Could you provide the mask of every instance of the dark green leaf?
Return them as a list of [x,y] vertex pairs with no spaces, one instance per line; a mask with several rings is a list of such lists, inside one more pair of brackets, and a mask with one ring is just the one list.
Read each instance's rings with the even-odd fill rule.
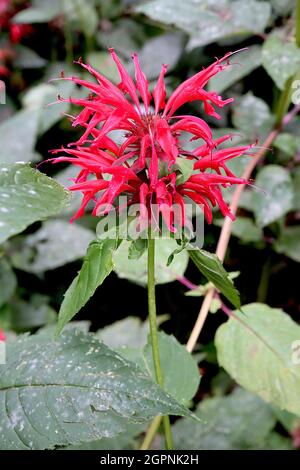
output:
[[67,323],[73,318],[92,296],[96,290],[103,282],[113,269],[112,255],[117,241],[109,239],[105,239],[100,241],[96,240],[91,243],[88,249],[81,269],[79,273],[73,281],[66,292],[59,312],[59,316],[57,328],[57,334],[59,334]]
[[283,89],[287,80],[295,74],[300,68],[300,50],[294,42],[288,42],[288,41],[276,36],[271,36],[264,42],[262,53],[262,58],[263,66],[274,81],[279,89]]
[[294,196],[292,180],[288,170],[278,165],[267,165],[259,171],[256,180],[256,185],[259,189],[253,191],[252,195],[253,207],[256,221],[259,226],[262,227],[266,226],[280,218],[292,209]]
[[87,335],[79,331],[70,331],[65,333],[56,341],[50,340],[45,336],[34,335],[10,342],[7,349],[7,364],[1,366],[0,387],[0,417],[1,421],[0,436],[0,448],[9,450],[50,449],[56,446],[82,443],[115,436],[126,431],[126,426],[131,423],[146,423],[157,415],[174,414],[190,417],[191,413],[160,388],[136,366],[122,358],[90,334]]
[[10,299],[14,292],[16,288],[17,284],[17,280],[15,275],[9,264],[6,259],[0,259],[0,284],[1,288],[0,293],[0,308],[4,304]]
[[59,213],[69,203],[69,195],[65,189],[52,179],[24,164],[0,164],[0,244],[8,238],[22,231],[34,222]]
[[93,240],[94,236],[93,231],[79,225],[71,224],[67,221],[59,220],[52,220],[44,223],[42,227],[33,234],[27,236],[17,245],[16,250],[12,257],[12,262],[14,266],[27,272],[38,273],[51,270],[83,257],[89,244]]
[[229,396],[217,398],[208,398],[201,402],[197,409],[196,414],[206,421],[207,425],[204,425],[184,419],[177,422],[173,428],[176,449],[199,450],[225,450],[258,449],[262,447],[265,440],[274,427],[276,420],[269,405],[264,402],[258,397],[241,389],[237,389]]
[[239,294],[234,285],[228,274],[224,268],[221,262],[217,256],[204,250],[195,249],[193,250],[188,250],[189,255],[197,267],[201,272],[209,281],[213,283],[216,288],[237,308],[241,307],[240,306],[240,299]]
[[299,399],[300,381],[300,370],[299,366],[300,358],[299,349],[300,327],[289,316],[279,309],[273,309],[264,304],[253,303],[243,307],[243,316],[238,311],[234,312],[235,317],[231,318],[217,330],[215,342],[217,349],[219,364],[244,388],[257,394],[267,401],[300,416],[300,403]]

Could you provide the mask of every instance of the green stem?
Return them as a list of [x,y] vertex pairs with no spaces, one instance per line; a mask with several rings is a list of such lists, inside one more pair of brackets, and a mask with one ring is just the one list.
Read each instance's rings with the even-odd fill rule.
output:
[[286,82],[284,90],[280,94],[276,109],[276,125],[280,125],[289,107],[291,100],[292,91],[292,87],[291,86],[294,79],[294,77],[290,77]]
[[[160,361],[156,315],[155,281],[155,240],[152,236],[151,228],[149,228],[148,233],[148,306],[149,312],[150,334],[152,348],[152,352],[155,371],[157,383],[163,388],[163,378]],[[169,417],[164,415],[163,422],[165,435],[166,447],[167,450],[173,450],[173,441]]]
[[296,8],[295,21],[295,27],[296,31],[295,36],[297,46],[300,48],[300,0],[297,0]]
[[148,429],[144,439],[140,448],[140,450],[148,450],[150,447],[154,438],[157,433],[160,426],[162,420],[162,416],[156,416],[158,417],[154,418]]

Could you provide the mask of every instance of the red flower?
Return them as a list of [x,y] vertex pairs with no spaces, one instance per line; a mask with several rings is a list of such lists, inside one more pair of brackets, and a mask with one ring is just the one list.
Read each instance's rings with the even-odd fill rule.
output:
[[33,30],[32,26],[25,24],[11,24],[9,28],[10,40],[12,43],[16,44],[21,42],[22,38],[27,36],[31,34]]
[[6,338],[2,330],[0,328],[0,341],[4,342],[6,339]]
[[[234,176],[226,166],[228,160],[244,154],[250,147],[246,146],[217,150],[218,145],[229,139],[230,134],[214,141],[211,129],[203,119],[190,115],[176,115],[177,110],[187,103],[198,100],[203,103],[205,113],[218,119],[216,108],[221,108],[232,101],[232,99],[223,100],[217,93],[203,90],[209,79],[229,65],[228,59],[231,53],[226,55],[184,82],[173,92],[167,102],[164,78],[168,67],[164,64],[151,96],[149,91],[148,82],[140,67],[137,54],[133,55],[135,70],[135,82],[127,72],[113,49],[109,50],[117,67],[120,78],[120,85],[116,86],[89,65],[83,64],[80,60],[80,65],[94,76],[96,83],[87,81],[76,77],[63,77],[87,88],[91,93],[87,99],[59,99],[83,107],[82,111],[73,119],[73,126],[82,126],[84,131],[80,139],[62,150],[68,155],[54,158],[54,162],[70,162],[82,169],[70,190],[83,192],[83,200],[79,210],[72,219],[82,216],[87,205],[91,200],[95,202],[93,215],[98,216],[108,213],[118,196],[123,194],[128,196],[128,204],[141,203],[148,209],[156,204],[170,230],[174,230],[173,223],[177,218],[182,226],[186,223],[184,198],[187,197],[202,206],[208,223],[212,220],[211,206],[219,206],[223,214],[234,218],[223,198],[220,188],[247,182]],[[178,166],[179,158],[194,161],[194,173],[188,180],[180,184]],[[191,140],[200,140],[199,147],[192,152],[187,151],[180,142],[180,136],[183,132],[191,134]],[[119,145],[112,139],[111,131],[123,131],[124,140]],[[140,220],[144,221],[148,217],[146,210],[140,209]],[[173,208],[174,203],[177,207],[177,212]]]
[[10,0],[0,0],[0,30],[8,30],[11,43],[19,43],[23,37],[25,37],[30,34],[31,34],[33,30],[32,26],[25,24],[15,24],[11,22],[11,20],[15,14],[19,11],[28,7],[28,5],[25,1],[24,4],[16,5]]

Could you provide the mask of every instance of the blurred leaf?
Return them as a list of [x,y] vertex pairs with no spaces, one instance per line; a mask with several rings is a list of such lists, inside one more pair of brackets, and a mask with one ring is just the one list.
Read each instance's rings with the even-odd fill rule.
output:
[[60,308],[57,329],[57,334],[59,334],[67,323],[73,318],[92,296],[96,290],[103,282],[113,269],[112,255],[116,244],[115,240],[105,239],[101,241],[94,240],[89,246],[80,271],[67,290]]
[[93,231],[79,225],[71,224],[67,221],[59,220],[52,220],[44,223],[42,227],[34,233],[29,235],[22,241],[21,245],[16,247],[16,251],[13,255],[12,260],[14,266],[25,271],[35,273],[39,273],[59,267],[83,257],[89,244],[95,236]]
[[62,5],[64,16],[64,21],[68,21],[73,27],[80,30],[85,36],[90,37],[94,35],[97,30],[98,22],[98,14],[95,8],[94,2],[90,0],[88,3],[86,0],[62,0]]
[[70,81],[65,81],[56,81],[49,84],[44,83],[36,85],[31,88],[27,89],[22,98],[22,102],[24,107],[31,110],[39,110],[39,133],[43,134],[50,129],[53,125],[61,120],[64,113],[68,112],[71,104],[62,102],[56,103],[58,95],[68,98],[72,93],[75,87],[74,83]]
[[284,89],[286,81],[296,73],[300,68],[300,51],[295,43],[284,41],[280,38],[276,36],[270,36],[264,43],[262,51],[262,58],[263,66],[276,84],[279,89]]
[[[200,378],[199,370],[196,363],[191,354],[187,351],[185,346],[181,345],[174,336],[165,334],[163,331],[158,333],[160,358],[161,364],[162,374],[164,378],[164,389],[180,403],[187,404],[191,400],[198,390]],[[150,337],[148,337],[148,341],[143,349],[131,347],[124,347],[119,350],[120,354],[129,360],[136,362],[139,367],[156,380]]]
[[[103,328],[96,333],[96,336],[104,342],[108,346],[113,349],[120,349],[124,347],[138,348],[141,349],[145,346],[149,332],[149,321],[144,322],[138,317],[129,316]],[[159,325],[168,319],[168,315],[161,315],[157,317],[157,325]]]
[[143,30],[142,25],[134,21],[129,18],[121,18],[120,20],[114,23],[114,27],[106,31],[99,31],[96,36],[98,44],[102,47],[106,48],[110,47],[114,47],[118,52],[128,59],[130,59],[133,51],[137,50],[145,38],[145,34]]
[[[69,186],[72,179],[76,178],[78,174],[78,167],[70,164],[65,169],[61,170],[55,175],[53,177],[58,183],[65,187]],[[80,206],[82,198],[82,193],[73,191],[71,195],[70,203],[61,214],[69,218],[77,212]]]
[[188,249],[188,253],[194,263],[203,275],[233,304],[236,308],[240,308],[240,298],[239,293],[236,289],[232,280],[227,273],[218,257],[215,255],[206,251],[197,249],[189,250]]
[[[194,396],[198,390],[200,379],[200,373],[196,362],[193,358],[191,354],[187,351],[185,346],[179,343],[174,336],[165,334],[163,331],[158,333],[160,359],[161,361],[162,374],[164,378],[164,389],[180,403],[187,404]],[[143,351],[144,359],[146,363],[146,367],[149,371],[153,379],[155,378],[155,371],[151,345],[149,337],[148,342]]]
[[110,80],[115,83],[119,83],[119,76],[117,68],[109,53],[107,52],[98,52],[94,51],[90,53],[89,52],[87,60],[92,66],[98,70],[103,74]]
[[179,0],[152,0],[140,5],[135,8],[136,11],[142,13],[155,20],[161,23],[172,24],[182,29],[192,36],[189,45],[190,49],[196,47],[203,46],[216,41],[222,38],[239,34],[256,33],[264,31],[270,18],[271,8],[268,2],[251,0],[239,0],[235,1],[225,0],[187,0],[183,3]]
[[276,252],[283,254],[288,257],[297,262],[300,262],[300,226],[293,226],[291,227],[285,227],[282,231],[279,238],[273,245]]
[[275,405],[272,405],[272,410],[275,415],[277,419],[288,432],[290,433],[296,429],[300,426],[300,418],[295,415],[287,411],[282,409]]
[[22,10],[16,14],[13,18],[13,22],[16,23],[22,24],[43,23],[50,22],[57,16],[61,13],[61,0],[51,0],[51,2],[43,0],[35,0],[33,3],[34,5]]
[[15,47],[16,56],[14,59],[14,66],[18,68],[25,69],[31,69],[40,68],[45,66],[47,62],[44,58],[40,57],[35,51],[29,48],[19,44]]
[[58,213],[66,206],[69,200],[69,196],[65,189],[53,180],[40,172],[33,169],[28,165],[20,164],[0,164],[0,171],[0,244],[12,236],[23,231],[27,227],[38,220],[42,220]]
[[[184,250],[175,257],[171,267],[167,267],[167,262],[170,255],[178,246],[175,240],[169,239],[159,239],[155,241],[155,283],[158,284],[166,284],[164,283],[175,281],[178,276],[183,276],[188,264],[188,254]],[[128,251],[131,243],[124,240],[113,256],[115,267],[115,271],[120,278],[124,278],[141,285],[146,286],[148,277],[147,272],[147,254],[145,253],[137,260],[128,259]]]
[[243,306],[243,314],[234,311],[235,317],[230,319],[217,330],[215,341],[217,349],[219,364],[244,388],[257,394],[267,401],[300,416],[300,403],[299,399],[300,381],[300,370],[295,345],[299,344],[300,332],[300,326],[293,322],[290,317],[281,310],[271,308],[264,304],[254,303]]
[[128,424],[146,422],[160,414],[191,415],[188,409],[179,404],[133,364],[123,359],[90,334],[87,335],[78,331],[69,331],[55,341],[36,335],[8,343],[7,363],[1,367],[0,386],[0,400],[6,402],[6,407],[1,406],[0,448],[8,450],[48,449],[58,446],[88,442],[105,437],[113,437],[125,431]]
[[293,179],[294,195],[294,209],[299,211],[300,209],[300,167],[296,167],[293,172],[292,175]]
[[[155,270],[155,280],[156,284],[162,284],[174,281],[178,276],[182,276],[187,268],[188,260],[188,255],[186,251],[183,251],[176,256],[171,266],[167,268],[167,262],[170,255],[178,246],[175,240],[171,239],[156,239]],[[115,267],[115,271],[120,278],[125,278],[138,284],[146,286],[147,284],[147,254],[145,253],[137,260],[128,259],[128,253],[130,246],[130,242],[124,240],[113,256]]]
[[30,299],[30,301],[17,300],[12,303],[11,328],[18,331],[24,331],[43,326],[43,325],[55,322],[57,317],[56,313],[48,304],[49,298],[45,296],[37,294],[34,294]]
[[210,79],[209,84],[209,90],[217,91],[217,93],[221,93],[228,88],[238,81],[250,74],[254,70],[261,65],[262,60],[261,47],[262,46],[254,45],[241,52],[234,55],[231,61],[232,65],[228,67],[221,73],[214,76]]
[[280,133],[276,139],[275,140],[273,146],[282,151],[291,157],[295,155],[297,150],[300,146],[300,139],[293,135],[288,133]]
[[17,280],[13,270],[7,260],[2,258],[0,261],[0,284],[1,288],[0,293],[0,307],[2,307],[12,296],[16,288],[17,284]]
[[39,110],[36,109],[20,110],[10,118],[1,123],[0,128],[1,154],[0,161],[2,162],[8,163],[20,162],[18,161],[27,162],[35,159],[34,148],[36,143],[39,119]]
[[188,450],[235,450],[258,449],[262,448],[265,440],[274,427],[276,420],[269,405],[256,396],[242,389],[237,389],[228,396],[217,398],[208,398],[202,401],[197,408],[196,415],[204,419],[207,424],[203,425],[185,419],[177,421],[173,428],[175,448],[179,450],[183,449]]
[[137,239],[132,241],[129,248],[128,253],[128,257],[130,260],[134,259],[136,260],[140,258],[146,251],[148,246],[148,239],[139,238]]
[[[262,230],[258,227],[257,227],[252,219],[248,217],[237,217],[232,225],[231,233],[246,243],[253,242],[257,242],[263,239],[263,235]],[[214,222],[215,225],[222,227],[224,223],[224,219],[216,219]]]
[[181,174],[177,175],[176,183],[177,185],[182,184],[188,180],[193,173],[194,167],[194,160],[187,160],[186,158],[182,158],[178,157],[176,161],[176,163],[175,168],[179,170],[180,173]]
[[184,39],[182,34],[178,32],[169,32],[147,40],[147,41],[139,52],[139,57],[141,66],[147,78],[150,80],[157,78],[160,74],[161,68],[164,63],[168,65],[168,72],[172,70],[177,65],[183,50],[183,45]]
[[270,2],[272,6],[279,15],[286,15],[290,14],[293,10],[295,6],[295,0],[270,0]]
[[288,170],[278,165],[267,165],[259,171],[256,180],[256,185],[260,190],[253,191],[252,196],[254,214],[258,226],[264,227],[277,220],[291,210],[293,205],[293,197],[294,197],[292,181]]
[[237,99],[233,111],[233,123],[236,128],[241,130],[253,143],[257,138],[262,139],[271,129],[275,118],[271,114],[268,105],[261,99],[254,96],[251,91],[249,92],[241,98]]

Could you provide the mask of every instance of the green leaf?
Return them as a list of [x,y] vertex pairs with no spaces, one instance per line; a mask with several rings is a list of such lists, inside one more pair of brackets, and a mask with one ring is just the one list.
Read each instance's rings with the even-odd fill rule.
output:
[[108,437],[114,437],[125,431],[128,424],[146,422],[158,415],[172,414],[187,416],[192,415],[186,408],[179,404],[133,364],[122,358],[90,334],[87,335],[79,331],[68,331],[55,341],[41,335],[25,337],[7,344],[7,364],[1,366],[0,387],[0,417],[1,421],[0,438],[0,449],[12,450],[45,449],[72,444],[78,444]]
[[290,227],[285,227],[282,231],[279,238],[273,245],[276,252],[283,254],[287,256],[296,262],[300,262],[300,226],[292,226]]
[[69,446],[64,448],[63,450],[106,450],[104,451],[111,450],[119,451],[122,450],[138,450],[138,445],[139,441],[135,438],[145,430],[145,424],[127,424],[125,432],[122,433],[113,438],[103,438],[99,440],[90,442],[76,446]]
[[40,327],[44,325],[56,322],[57,316],[56,312],[49,306],[49,297],[38,294],[34,294],[29,301],[18,300],[11,303],[11,309],[12,307],[11,316],[11,328],[18,331],[27,331],[34,328]]
[[[58,94],[59,95],[65,97],[69,97],[72,93],[75,87],[73,82],[65,80],[66,81],[61,80],[50,83],[44,83],[30,87],[22,97],[22,103],[25,108],[32,110],[39,110],[39,127],[38,125],[39,134],[43,134],[51,128],[55,124],[61,120],[63,113],[68,113],[70,107],[70,103],[65,103],[61,102],[56,104]],[[53,74],[52,78],[56,76]]]
[[280,15],[286,15],[290,14],[293,10],[295,6],[295,0],[270,0],[270,2],[275,11]]
[[35,159],[34,150],[37,138],[39,118],[39,110],[35,109],[31,109],[29,110],[23,110],[16,113],[11,117],[0,124],[0,130],[1,152],[0,162],[11,163],[18,162],[31,161]]
[[130,245],[128,252],[128,257],[130,260],[134,259],[138,259],[144,254],[147,249],[148,244],[148,240],[146,239],[138,238],[137,240],[133,240]]
[[[188,404],[190,400],[194,397],[198,389],[200,380],[200,373],[196,362],[186,348],[178,342],[174,336],[165,334],[164,332],[158,332],[159,349],[162,373],[164,380],[164,389],[180,403],[184,404]],[[137,363],[137,365],[155,381],[156,377],[151,344],[149,336],[148,341],[143,349],[130,346],[120,348],[119,353],[126,358]]]
[[52,220],[44,223],[40,229],[34,233],[29,235],[20,242],[22,243],[16,243],[15,252],[12,257],[12,261],[14,266],[27,272],[38,273],[56,268],[83,257],[89,244],[93,240],[94,236],[93,231],[79,225],[71,224],[67,221],[59,220]]
[[28,47],[19,44],[15,46],[15,51],[16,55],[13,62],[14,67],[24,69],[33,69],[40,68],[45,66],[47,62],[44,58],[40,57],[35,51]]
[[67,204],[69,200],[69,195],[66,190],[52,179],[24,164],[0,164],[0,244],[12,236],[23,231],[27,227],[33,223],[59,213]]
[[188,180],[193,173],[195,161],[193,160],[188,160],[184,158],[183,158],[178,157],[176,163],[175,168],[179,170],[180,174],[177,176],[176,183],[177,185],[182,184]]
[[63,10],[65,16],[65,20],[69,22],[74,28],[79,29],[83,32],[85,36],[90,37],[94,35],[97,30],[98,22],[98,14],[92,1],[87,2],[84,0],[62,0],[62,4]]
[[87,61],[90,65],[98,70],[103,74],[110,80],[115,83],[119,83],[119,76],[117,68],[111,56],[108,52],[100,51],[102,52],[95,51],[88,53]]
[[294,196],[294,201],[293,208],[298,211],[299,209],[300,211],[300,167],[296,167],[293,172],[292,175],[293,180]]
[[[133,51],[137,50],[140,44],[144,42],[145,38],[145,33],[142,24],[135,21],[129,18],[120,18],[118,21],[114,22],[114,27],[110,30],[106,31],[104,35],[102,31],[98,32],[96,36],[98,44],[102,48],[114,47],[121,55],[130,60]],[[103,6],[104,4],[100,5]]]
[[135,10],[140,13],[143,13],[152,19],[162,23],[174,25],[182,29],[192,36],[188,46],[190,49],[196,47],[203,46],[220,39],[238,34],[248,34],[254,32],[262,32],[266,27],[270,17],[271,9],[268,2],[251,0],[239,0],[232,2],[224,0],[199,0],[195,2],[194,0],[186,0],[184,3],[180,0],[152,0],[136,7]]
[[251,91],[249,92],[241,98],[237,99],[233,111],[233,123],[236,128],[241,130],[248,139],[253,143],[257,138],[262,139],[271,129],[275,118],[271,115],[269,107],[263,100],[254,96]]
[[256,396],[242,389],[236,389],[231,395],[217,398],[208,398],[202,401],[197,408],[196,415],[204,419],[207,425],[203,426],[198,423],[186,419],[180,420],[172,427],[173,431],[175,444],[175,448],[179,450],[183,449],[190,450],[233,450],[258,449],[262,448],[265,440],[274,427],[276,420],[269,405]]
[[300,51],[296,44],[292,42],[285,41],[281,38],[273,35],[268,38],[264,43],[262,51],[262,62],[264,67],[279,89],[284,89],[285,84],[288,79],[294,76],[296,72],[300,70]]
[[210,79],[209,84],[209,89],[218,92],[216,93],[221,93],[225,90],[230,87],[235,83],[248,75],[254,70],[260,66],[262,62],[261,46],[254,45],[249,47],[248,49],[239,53],[235,54],[232,60],[232,65],[228,67],[221,73],[214,76]]
[[285,153],[291,157],[293,157],[300,146],[300,140],[298,136],[298,138],[294,135],[287,133],[280,133],[276,139],[275,140],[273,145],[277,148]]
[[178,62],[182,53],[184,40],[183,34],[179,32],[169,32],[147,40],[139,52],[139,58],[142,69],[149,80],[155,79],[159,76],[161,69],[161,65],[164,63],[168,64],[168,72],[174,69]]
[[[178,246],[175,240],[171,239],[156,239],[155,274],[155,280],[156,284],[161,284],[174,281],[178,276],[182,276],[187,268],[188,260],[188,254],[184,250],[176,256],[171,266],[167,268],[167,262],[170,255]],[[147,254],[145,253],[137,260],[128,259],[128,251],[130,246],[130,242],[124,240],[113,256],[116,272],[119,277],[127,279],[141,285],[147,286]]]
[[299,355],[297,351],[297,344],[299,350],[300,326],[293,322],[290,317],[281,310],[271,308],[264,304],[253,303],[243,307],[243,315],[236,311],[234,316],[217,330],[215,342],[217,350],[219,364],[244,388],[257,394],[267,401],[300,416],[300,403],[299,399],[300,381]]
[[59,334],[67,323],[72,319],[94,294],[96,290],[103,282],[113,269],[112,255],[116,244],[115,240],[105,239],[101,241],[95,240],[89,246],[80,271],[69,287],[65,294],[64,299],[60,308],[57,329],[57,334]]
[[[180,403],[187,404],[194,396],[198,390],[200,379],[200,373],[196,362],[186,348],[178,342],[174,336],[165,334],[164,332],[159,332],[158,335],[160,356],[162,372],[164,379],[164,389]],[[155,369],[153,359],[151,343],[149,337],[148,342],[143,351],[144,360],[151,375],[155,380]]]
[[15,275],[9,264],[6,259],[0,259],[0,283],[1,287],[0,294],[0,307],[6,303],[12,296],[16,288],[17,284],[17,280]]
[[261,227],[264,227],[277,220],[291,210],[293,206],[293,199],[294,197],[292,180],[288,170],[278,165],[267,165],[259,171],[256,180],[256,186],[261,190],[255,190],[252,194],[253,208],[257,224]]
[[[141,349],[146,345],[149,332],[149,322],[147,321],[142,322],[141,318],[129,316],[103,328],[96,333],[96,336],[104,342],[108,346],[113,349],[120,349],[124,347],[128,347]],[[157,317],[157,325],[159,325],[168,319],[168,315],[161,315]]]
[[224,268],[220,260],[216,255],[203,250],[188,250],[189,255],[194,263],[201,272],[236,308],[240,308],[240,299],[239,294],[234,285],[232,280]]
[[[257,227],[252,219],[248,217],[237,217],[232,225],[232,235],[238,237],[242,241],[246,243],[253,242],[257,242],[263,239],[263,235],[262,230],[258,227]],[[224,223],[223,219],[216,219],[214,222],[215,225],[222,227]]]
[[61,0],[51,0],[51,2],[47,1],[48,2],[37,0],[35,5],[27,8],[17,13],[13,18],[13,23],[25,24],[40,23],[44,23],[52,21],[55,17],[61,13]]

